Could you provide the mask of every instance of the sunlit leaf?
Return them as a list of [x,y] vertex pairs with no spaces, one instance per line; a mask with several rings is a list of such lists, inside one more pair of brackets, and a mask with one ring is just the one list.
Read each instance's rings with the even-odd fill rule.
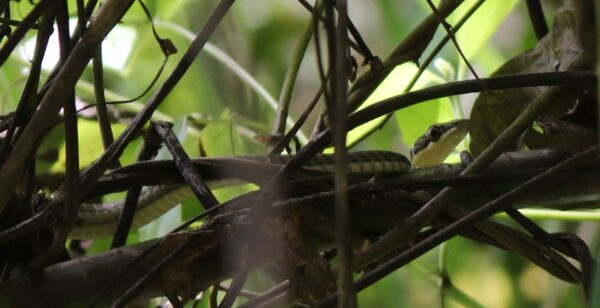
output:
[[[78,124],[79,160],[80,168],[84,168],[94,161],[104,153],[104,149],[100,132],[98,122],[85,119],[79,119]],[[51,132],[54,139],[50,138],[45,141],[42,148],[48,151],[52,149],[58,150],[58,155],[56,160],[48,170],[52,172],[64,172],[66,164],[65,159],[65,150],[63,138],[64,134],[64,130],[62,125],[55,127]],[[139,144],[135,139],[126,149],[120,160],[124,163],[131,163],[136,155],[134,152]],[[115,137],[122,132],[125,128],[124,124],[114,123],[111,125],[113,134]]]
[[0,70],[0,114],[6,114],[14,110],[19,102],[19,98],[26,82],[28,66],[26,68],[23,62],[19,61],[18,56],[11,56],[2,66],[2,70]]
[[[202,131],[201,141],[203,149],[204,149],[208,156],[229,156],[243,153],[242,148],[241,139],[234,125],[231,121],[215,121],[215,122],[207,124]],[[229,113],[226,109],[220,117],[223,120],[230,120]]]

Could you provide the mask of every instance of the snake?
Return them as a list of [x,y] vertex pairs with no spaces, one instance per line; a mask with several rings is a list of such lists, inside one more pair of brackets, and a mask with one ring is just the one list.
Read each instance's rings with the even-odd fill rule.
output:
[[[389,151],[361,151],[348,153],[348,161],[347,170],[349,176],[382,176],[406,173],[414,169],[429,167],[442,163],[451,152],[464,138],[468,132],[468,120],[461,119],[445,123],[439,123],[431,125],[424,134],[416,140],[410,152],[410,159],[400,153]],[[155,220],[169,210],[194,195],[191,189],[188,185],[157,185],[144,188],[139,198],[130,230],[135,230]],[[77,223],[68,236],[73,239],[92,239],[112,236],[115,232],[119,216],[124,206],[124,200],[107,203],[81,203],[78,209]],[[325,173],[332,173],[334,169],[333,154],[318,154],[302,166],[303,170],[315,171]],[[282,155],[272,158],[257,156],[246,156],[234,157],[239,161],[257,161],[277,167],[283,166],[293,156],[289,155]],[[232,179],[207,180],[207,185],[211,190],[244,183],[244,179]],[[193,161],[201,162],[202,158]]]

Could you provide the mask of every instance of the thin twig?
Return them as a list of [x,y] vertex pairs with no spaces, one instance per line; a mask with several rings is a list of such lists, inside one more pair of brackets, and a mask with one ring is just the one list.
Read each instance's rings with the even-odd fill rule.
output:
[[[75,94],[73,89],[63,89],[70,93],[63,106],[64,114],[65,138],[66,160],[66,177],[64,187],[64,191],[65,201],[64,206],[63,219],[68,229],[75,224],[77,217],[77,211],[79,196],[79,159],[78,122],[75,103]],[[65,63],[72,50],[68,25],[68,10],[67,3],[63,2],[52,9],[56,12],[56,18],[59,38],[60,52],[60,62]]]
[[[357,43],[348,38],[350,47],[354,50],[359,54],[363,56],[367,59],[372,59],[374,58],[368,47],[366,45],[360,34],[351,21],[350,22],[348,27],[350,32],[357,41]],[[313,6],[305,0],[298,0],[302,6],[310,12],[314,10]],[[325,17],[320,14],[316,16],[321,22],[326,23]],[[322,4],[319,8],[319,11],[322,11]],[[335,0],[333,2],[335,5]],[[320,3],[324,3],[323,1]]]
[[[137,185],[134,187],[130,187],[126,195],[124,205],[119,217],[111,245],[111,249],[123,246],[126,242],[138,204],[138,199],[141,193],[142,185]],[[151,160],[152,158],[156,156],[161,146],[160,137],[157,135],[156,130],[151,128],[146,133],[144,136],[144,143],[137,159],[138,162]]]
[[[105,91],[104,82],[102,50],[102,46],[100,46],[97,51],[93,59],[93,80],[95,100],[96,112],[98,117],[98,121],[104,149],[106,149],[114,142],[114,138],[108,114],[107,106],[104,91]],[[120,164],[117,158],[111,168],[116,168],[120,167]],[[77,110],[78,114],[81,110]]]
[[243,308],[258,307],[276,298],[283,293],[293,288],[294,286],[289,280],[285,280],[285,281],[275,286],[256,297],[255,297],[240,305],[238,308]]
[[154,128],[163,141],[169,151],[173,157],[174,161],[178,168],[180,173],[192,190],[194,194],[206,211],[218,205],[219,203],[216,198],[210,190],[206,182],[195,169],[189,157],[172,131],[170,123],[163,122],[153,123],[152,124]]
[[[301,115],[290,129],[269,152],[268,156],[271,157],[278,155],[286,148],[299,130],[300,130],[303,124],[305,123],[309,116],[316,106],[323,92],[324,85],[321,86],[315,95],[312,100]],[[327,75],[326,79],[327,81],[328,77]]]
[[470,63],[462,51],[458,42],[456,39],[454,31],[451,27],[440,14],[431,0],[426,0],[432,10],[434,14],[438,19],[440,24],[443,26],[454,45],[456,49],[463,61],[467,66],[475,78],[475,79],[479,80],[479,77],[475,70]]

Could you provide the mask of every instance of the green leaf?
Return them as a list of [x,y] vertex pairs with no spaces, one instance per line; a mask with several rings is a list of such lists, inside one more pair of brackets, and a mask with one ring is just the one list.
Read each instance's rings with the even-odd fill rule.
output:
[[2,65],[2,69],[0,71],[0,114],[6,114],[15,110],[20,99],[19,99],[26,82],[26,76],[24,64],[19,59],[14,54]]
[[208,157],[219,157],[243,155],[254,152],[254,149],[258,146],[260,146],[258,142],[254,140],[250,141],[250,137],[240,134],[236,121],[237,117],[230,115],[228,110],[226,109],[217,121],[207,124],[202,131],[201,138],[200,138],[202,146]]
[[[104,152],[101,135],[99,129],[98,122],[85,119],[78,119],[78,124],[79,160],[80,168],[86,167],[101,156]],[[51,130],[50,134],[51,138],[46,138],[41,148],[45,151],[49,151],[54,149],[58,150],[58,155],[57,159],[49,168],[49,172],[64,172],[66,164],[65,158],[66,152],[64,144],[64,128],[62,124]],[[124,164],[130,163],[134,161],[136,156],[134,151],[139,145],[139,140],[134,140],[126,149],[120,160]],[[118,123],[111,124],[113,135],[116,136],[124,130],[125,125]]]
[[225,109],[220,118],[221,121],[215,121],[206,125],[202,131],[201,138],[200,138],[202,146],[209,157],[216,156],[227,156],[238,155],[243,152],[243,147],[241,138],[234,125],[230,120],[229,111]]

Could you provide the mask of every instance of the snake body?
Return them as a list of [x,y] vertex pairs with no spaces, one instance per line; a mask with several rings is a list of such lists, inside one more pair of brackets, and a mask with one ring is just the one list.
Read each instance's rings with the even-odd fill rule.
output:
[[[425,134],[416,141],[411,151],[412,164],[405,156],[398,153],[386,151],[369,151],[349,153],[348,158],[348,175],[353,176],[365,176],[395,174],[409,172],[413,167],[418,168],[432,166],[443,162],[448,155],[467,134],[469,125],[468,120],[456,120],[450,122],[431,125]],[[136,229],[150,222],[192,195],[191,189],[187,186],[175,185],[146,187],[138,201],[138,205],[131,228]],[[238,157],[228,161],[221,159],[220,164],[229,165],[229,173],[224,176],[220,175],[217,180],[211,180],[207,181],[208,186],[213,189],[242,182],[253,182],[259,177],[271,176],[277,168],[286,163],[292,157],[287,154],[273,158],[259,157]],[[124,205],[123,201],[104,204],[81,204],[78,214],[78,224],[69,235],[73,238],[90,238],[111,236],[115,231],[118,218]],[[332,155],[320,154],[302,166],[306,170],[331,173],[334,167]],[[251,165],[239,165],[238,162],[262,162],[260,169],[244,170]],[[196,162],[209,162],[211,159],[200,159]],[[145,168],[146,165],[138,164],[138,167]],[[248,178],[241,176],[244,171]]]
[[[145,188],[138,201],[138,205],[131,228],[137,229],[154,220],[172,208],[193,195],[189,186],[177,185],[160,185]],[[75,239],[84,238],[95,238],[111,236],[116,229],[117,221],[125,201],[116,201],[118,202],[97,204],[82,203],[78,211],[78,225],[70,232],[70,237]],[[368,176],[404,173],[411,171],[411,163],[405,156],[398,153],[385,151],[366,151],[360,152],[348,153],[348,174],[352,176]],[[333,172],[333,155],[322,154],[316,156],[302,167],[307,170],[329,173]],[[244,183],[243,179],[232,178],[207,181],[208,186],[212,189]],[[269,160],[269,164],[280,166],[286,163],[292,157],[288,155],[282,155]],[[260,161],[267,162],[267,157],[239,157],[240,160]]]

